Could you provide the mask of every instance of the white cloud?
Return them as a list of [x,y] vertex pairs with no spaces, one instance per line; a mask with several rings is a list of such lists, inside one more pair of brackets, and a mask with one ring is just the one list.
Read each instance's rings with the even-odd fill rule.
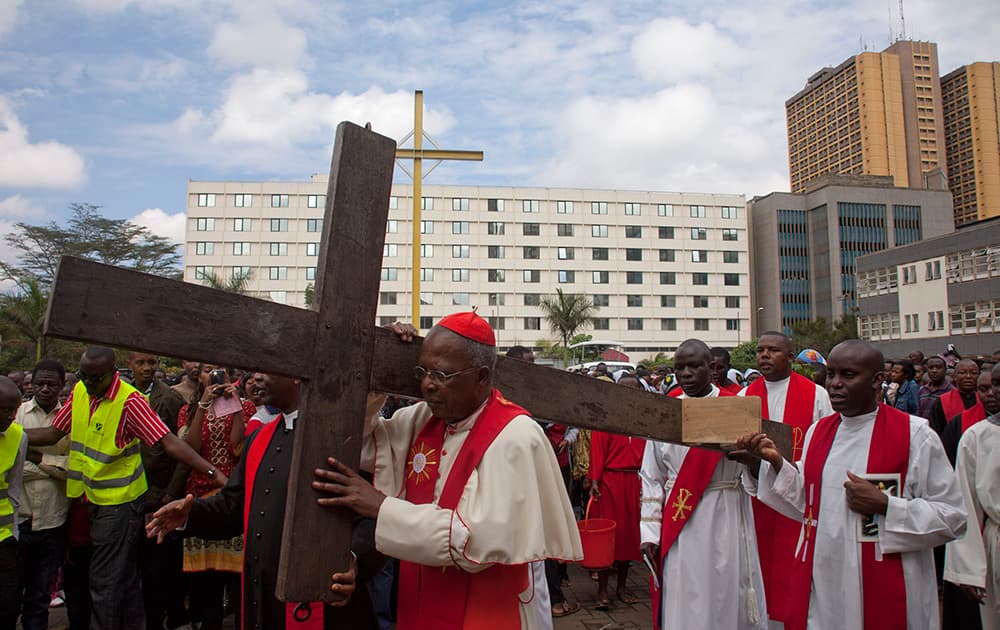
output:
[[3,0],[0,4],[0,36],[4,35],[12,30],[16,20],[18,9],[24,0]]
[[649,80],[656,81],[674,82],[701,75],[716,74],[738,61],[740,52],[737,45],[710,23],[692,25],[681,18],[655,19],[634,38],[632,48],[633,58],[640,73]]
[[48,141],[33,144],[29,142],[27,131],[18,118],[7,100],[0,96],[0,186],[27,188],[70,188],[82,184],[86,179],[84,159],[72,148],[54,141]]
[[128,220],[131,222],[147,228],[154,234],[168,239],[175,243],[183,244],[185,240],[186,214],[182,211],[171,215],[159,208],[149,208]]
[[13,218],[20,220],[31,218],[32,219],[41,218],[44,214],[44,210],[34,204],[33,202],[19,194],[14,195],[0,200],[0,219]]
[[239,22],[223,22],[216,27],[207,52],[224,67],[264,66],[269,67],[296,67],[306,60],[307,39],[304,30],[289,25],[280,18],[272,7],[257,1],[242,9]]

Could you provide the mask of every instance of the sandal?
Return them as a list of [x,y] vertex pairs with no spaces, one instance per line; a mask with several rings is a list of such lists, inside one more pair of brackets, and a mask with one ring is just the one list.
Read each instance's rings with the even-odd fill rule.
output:
[[565,601],[552,607],[552,617],[557,618],[567,616],[580,610],[580,603]]
[[609,597],[605,596],[598,599],[596,610],[602,611],[606,611],[610,610],[610,602]]
[[627,591],[623,590],[617,592],[617,596],[620,601],[624,603],[629,605],[634,604],[638,602],[638,598],[632,594]]

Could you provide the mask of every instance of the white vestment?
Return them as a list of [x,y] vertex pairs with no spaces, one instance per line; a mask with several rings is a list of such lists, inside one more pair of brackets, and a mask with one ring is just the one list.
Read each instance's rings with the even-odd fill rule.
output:
[[[375,543],[384,555],[428,566],[455,566],[469,572],[479,572],[494,564],[523,564],[548,558],[576,561],[583,557],[578,530],[553,449],[538,424],[527,415],[516,416],[496,437],[469,478],[456,510],[443,509],[436,505],[455,458],[484,406],[446,431],[440,461],[440,473],[434,488],[435,503],[414,504],[405,500],[405,487],[408,454],[412,443],[431,416],[430,408],[422,402],[397,410],[389,420],[378,417],[383,397],[370,396],[361,467],[374,473],[375,487],[387,495],[376,520]],[[536,615],[521,606],[522,628],[540,629]],[[533,600],[530,584],[520,601]]]
[[[776,422],[783,422],[783,417],[788,388],[791,377],[777,381],[764,381],[767,392],[769,419]],[[832,414],[833,410],[828,393],[825,388],[815,385],[816,391],[813,404],[813,422]],[[737,395],[746,396],[747,388],[743,388]]]
[[[879,527],[879,544],[883,553],[902,553],[902,565],[906,590],[907,627],[916,630],[939,627],[938,597],[932,548],[960,537],[966,530],[966,516],[960,488],[938,437],[924,419],[910,415],[910,451],[906,478],[901,497],[890,497],[886,515],[876,517]],[[843,416],[826,460],[822,478],[819,516],[815,531],[816,538],[808,621],[809,628],[863,628],[861,573],[861,545],[858,541],[858,515],[847,507],[843,483],[848,480],[847,471],[860,475],[866,474],[872,432],[876,415],[876,411],[856,417]],[[761,462],[757,497],[769,506],[791,518],[802,521],[806,499],[802,472],[816,424],[807,431],[803,458],[798,468],[785,461],[777,475],[767,461]]]
[[[664,560],[661,579],[661,629],[713,628],[744,629],[767,627],[766,601],[760,568],[750,496],[744,491],[740,479],[746,468],[740,464],[724,458],[716,465],[709,485]],[[651,542],[659,545],[665,498],[669,496],[690,447],[647,441],[640,473],[642,492],[640,531],[642,543]],[[718,389],[714,386],[709,398],[718,396]],[[755,621],[751,623],[751,612],[756,608]],[[671,518],[671,510],[667,505],[667,518]]]
[[987,598],[980,610],[984,630],[1000,630],[1000,610],[997,597],[1000,592],[1000,414],[995,414],[969,428],[962,436],[958,449],[956,469],[968,512],[968,524],[965,537],[947,544],[944,579],[956,584],[986,588]]

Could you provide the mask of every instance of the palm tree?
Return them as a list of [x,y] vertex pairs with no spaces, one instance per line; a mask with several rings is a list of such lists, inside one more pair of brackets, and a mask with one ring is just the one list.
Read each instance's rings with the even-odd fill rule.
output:
[[0,296],[0,325],[14,336],[27,339],[35,344],[35,362],[39,361],[46,352],[47,341],[43,334],[44,322],[48,301],[48,295],[42,290],[38,281],[34,279],[27,279],[18,283],[18,289],[16,293]]
[[250,271],[245,272],[241,271],[235,272],[228,279],[224,280],[220,279],[213,271],[208,271],[201,275],[201,279],[204,284],[209,287],[229,292],[240,294],[247,294],[252,274]]
[[562,341],[564,364],[568,361],[568,342],[578,330],[590,324],[597,308],[590,299],[583,295],[577,294],[566,294],[558,288],[556,297],[548,296],[541,299],[540,306],[552,331],[558,334]]

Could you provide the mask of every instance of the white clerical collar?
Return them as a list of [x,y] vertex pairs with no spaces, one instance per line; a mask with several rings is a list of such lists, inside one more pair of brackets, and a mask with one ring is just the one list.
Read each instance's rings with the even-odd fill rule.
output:
[[284,421],[285,429],[286,430],[290,431],[294,429],[294,425],[298,415],[298,410],[296,410],[291,412],[285,413],[283,411],[282,416]]
[[870,412],[856,416],[849,416],[842,414],[841,415],[842,420],[846,422],[857,424],[873,421],[878,413],[878,407]]

